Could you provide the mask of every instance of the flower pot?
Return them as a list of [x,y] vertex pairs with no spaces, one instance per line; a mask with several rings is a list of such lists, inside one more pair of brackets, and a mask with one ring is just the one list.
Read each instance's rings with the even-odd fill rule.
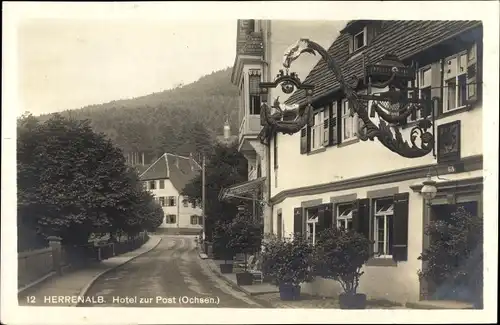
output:
[[367,298],[365,294],[349,294],[343,293],[339,295],[339,304],[341,309],[365,309],[366,307],[366,300]]
[[294,300],[298,300],[300,299],[300,295],[301,287],[297,285],[289,284],[280,284],[279,287],[280,299],[283,300],[289,300],[287,301]]
[[247,272],[242,272],[244,273],[238,273],[236,274],[237,284],[240,285],[252,285],[253,283],[253,276],[251,273]]
[[220,264],[220,270],[222,274],[226,274],[234,272],[233,271],[233,265],[231,264]]

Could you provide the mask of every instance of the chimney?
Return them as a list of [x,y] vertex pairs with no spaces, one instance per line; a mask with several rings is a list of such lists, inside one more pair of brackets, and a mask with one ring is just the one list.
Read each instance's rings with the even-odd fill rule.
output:
[[228,140],[230,138],[231,134],[231,132],[228,117],[226,117],[225,123],[223,129],[223,131],[224,139]]

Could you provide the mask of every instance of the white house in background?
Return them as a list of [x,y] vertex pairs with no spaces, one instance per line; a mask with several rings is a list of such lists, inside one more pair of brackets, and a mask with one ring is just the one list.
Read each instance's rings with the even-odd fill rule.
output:
[[201,166],[191,157],[187,157],[166,153],[159,158],[139,176],[146,189],[150,191],[154,196],[156,201],[163,207],[164,215],[164,219],[160,228],[197,229],[202,229],[202,212],[200,202],[193,201],[188,197],[181,196],[180,193],[185,186],[192,179],[201,171]]
[[[359,289],[369,297],[400,302],[415,302],[433,294],[432,288],[418,278],[417,271],[425,267],[418,257],[431,240],[424,232],[424,227],[431,219],[446,218],[459,204],[478,217],[482,217],[483,171],[481,77],[483,28],[481,21],[393,21],[357,20],[344,23],[340,32],[328,24],[313,22],[319,28],[289,29],[289,33],[276,33],[294,22],[241,20],[238,27],[237,56],[233,70],[233,81],[240,89],[240,124],[239,137],[240,149],[248,159],[250,182],[227,189],[227,194],[251,191],[261,182],[267,203],[264,217],[265,231],[288,237],[296,233],[306,234],[313,243],[318,232],[326,227],[354,227],[376,243],[373,247],[375,255],[364,267]],[[260,103],[258,82],[271,80],[282,67],[281,59],[286,47],[303,36],[321,44],[320,33],[330,33],[332,40],[322,44],[340,65],[346,79],[363,76],[363,62],[377,63],[386,54],[395,54],[407,64],[417,62],[420,90],[418,95],[441,98],[434,113],[436,120],[436,157],[432,155],[411,159],[400,157],[376,141],[360,141],[357,136],[357,116],[350,116],[344,95],[338,81],[322,60],[318,62],[303,81],[315,85],[313,101],[315,125],[292,135],[277,134],[265,148],[256,137],[261,129],[259,118]],[[334,281],[320,278],[302,285],[303,291],[327,296],[338,294],[342,288]],[[420,190],[429,170],[437,184],[438,194],[429,207],[425,204]],[[400,132],[409,142],[411,130],[421,116],[410,116]],[[305,103],[305,94],[297,90],[285,103],[289,105]],[[302,62],[316,56],[304,55],[292,64],[290,73],[303,69]],[[357,91],[366,91],[366,85],[361,85]],[[277,94],[272,94],[267,102],[272,102]],[[437,179],[436,172],[445,180]]]

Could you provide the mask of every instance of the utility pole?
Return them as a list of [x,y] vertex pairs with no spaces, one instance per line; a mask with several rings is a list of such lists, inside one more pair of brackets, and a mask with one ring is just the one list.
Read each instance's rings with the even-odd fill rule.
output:
[[205,165],[206,167],[205,160],[205,156],[203,153],[202,162],[202,219],[203,223],[202,224],[203,227],[202,238],[204,242],[205,240],[206,223],[205,220],[206,216],[205,215],[205,205],[206,195],[205,190],[206,186],[205,181]]

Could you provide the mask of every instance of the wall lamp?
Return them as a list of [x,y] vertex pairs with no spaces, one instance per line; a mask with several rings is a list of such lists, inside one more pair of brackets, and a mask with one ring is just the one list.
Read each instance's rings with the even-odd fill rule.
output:
[[440,177],[437,168],[433,166],[434,167],[430,167],[426,176],[428,178],[422,182],[423,186],[420,191],[423,197],[429,205],[432,200],[436,197],[437,193],[437,188],[436,186],[437,182],[432,179],[431,170],[434,169],[436,173],[436,178],[440,180],[450,181],[452,180]]

